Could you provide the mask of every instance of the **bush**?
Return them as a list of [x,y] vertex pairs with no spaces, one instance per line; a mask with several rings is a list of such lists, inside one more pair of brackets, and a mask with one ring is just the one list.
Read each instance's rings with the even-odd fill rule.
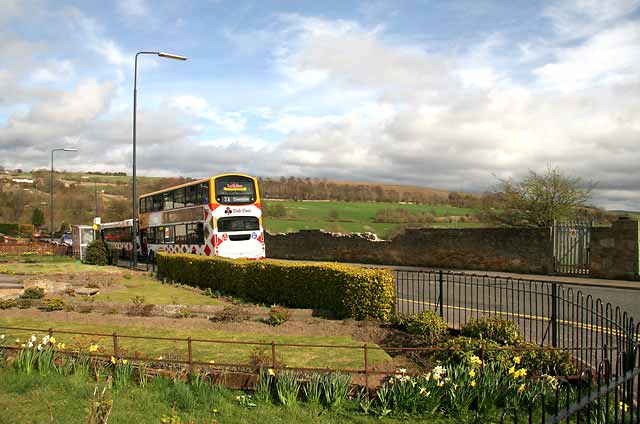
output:
[[467,322],[461,329],[461,335],[467,337],[484,339],[492,341],[504,346],[513,346],[522,342],[517,325],[511,321],[495,317],[485,317],[478,319],[473,319]]
[[105,242],[101,240],[95,240],[88,245],[85,257],[84,256],[83,262],[87,264],[98,265],[102,266],[105,265],[111,265],[115,263],[116,256],[113,249],[110,245]]
[[214,313],[209,319],[210,321],[215,322],[237,322],[244,321],[250,319],[250,314],[243,307],[236,305],[227,306],[221,311]]
[[66,304],[62,299],[58,298],[48,298],[43,300],[43,303],[47,311],[65,310]]
[[176,255],[157,253],[158,278],[215,291],[219,291],[260,303],[287,305],[293,307],[319,309],[332,311],[339,317],[348,317],[358,319],[370,318],[387,320],[393,312],[395,303],[395,291],[393,277],[390,271],[385,269],[367,269],[349,265],[331,264],[292,263],[273,260],[250,261],[182,254]]
[[16,300],[12,299],[8,299],[4,300],[0,300],[0,310],[9,309],[17,306],[17,304]]
[[269,318],[267,319],[267,323],[273,326],[277,326],[282,324],[289,319],[289,311],[283,307],[277,306],[272,306],[269,313]]
[[20,298],[25,299],[40,299],[44,297],[44,289],[40,287],[29,287],[31,288],[26,288]]
[[147,317],[151,316],[153,312],[154,306],[153,304],[146,304],[144,297],[139,296],[135,296],[132,300],[130,305],[129,305],[127,310],[127,314],[131,316],[138,316]]
[[419,338],[421,342],[431,345],[435,344],[446,334],[448,329],[447,324],[440,315],[432,311],[422,311],[424,312],[410,315],[398,315],[393,317],[392,322],[395,326],[404,331]]

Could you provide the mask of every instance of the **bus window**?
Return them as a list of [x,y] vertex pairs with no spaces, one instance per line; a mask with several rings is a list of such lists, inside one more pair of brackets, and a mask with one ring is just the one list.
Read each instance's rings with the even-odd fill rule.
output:
[[185,201],[186,205],[184,206],[193,206],[197,204],[197,186],[189,186],[185,188]]
[[158,194],[153,196],[153,206],[152,210],[154,211],[158,211],[162,210],[164,199],[162,194]]
[[187,226],[184,224],[177,224],[179,225],[175,225],[175,243],[178,244],[187,244]]
[[244,231],[260,230],[258,218],[254,217],[246,216],[241,217],[230,217],[222,218],[218,219],[217,223],[219,232]]
[[198,199],[197,204],[208,204],[209,202],[209,185],[208,183],[198,184]]
[[181,188],[174,191],[174,208],[181,208],[185,206],[185,188]]
[[174,243],[174,227],[172,226],[165,226],[164,231],[164,243]]
[[173,209],[173,193],[171,192],[165,192],[163,198],[164,198],[163,205],[163,210],[168,210]]

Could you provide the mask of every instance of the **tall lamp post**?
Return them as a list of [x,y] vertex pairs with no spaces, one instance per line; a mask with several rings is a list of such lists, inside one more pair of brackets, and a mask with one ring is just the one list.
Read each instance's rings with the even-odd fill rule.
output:
[[134,268],[137,266],[137,242],[136,238],[137,230],[137,223],[136,212],[137,206],[136,183],[136,120],[137,98],[137,71],[138,55],[156,55],[160,57],[177,60],[186,61],[186,57],[163,52],[151,51],[141,51],[135,54],[134,79],[133,117],[133,149],[132,172],[133,183],[132,192],[132,260],[131,267]]
[[54,152],[59,151],[73,152],[77,152],[77,149],[63,148],[56,148],[51,150],[51,162],[50,185],[50,226],[51,224],[50,233],[50,241],[53,242],[55,229],[54,224],[54,205],[53,184],[54,162],[53,163],[54,157]]

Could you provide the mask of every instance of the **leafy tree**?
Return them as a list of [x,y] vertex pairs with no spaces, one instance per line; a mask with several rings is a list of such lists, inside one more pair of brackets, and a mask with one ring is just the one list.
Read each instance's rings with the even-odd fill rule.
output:
[[35,228],[39,228],[43,225],[44,221],[44,216],[43,212],[39,208],[35,208],[32,213],[31,222]]
[[535,226],[544,227],[552,225],[554,220],[573,219],[580,208],[591,198],[592,191],[595,186],[594,182],[587,182],[578,177],[572,177],[565,174],[557,168],[548,167],[542,175],[531,170],[528,175],[520,181],[515,181],[511,179],[500,180],[500,212],[492,214],[496,219],[508,225]]

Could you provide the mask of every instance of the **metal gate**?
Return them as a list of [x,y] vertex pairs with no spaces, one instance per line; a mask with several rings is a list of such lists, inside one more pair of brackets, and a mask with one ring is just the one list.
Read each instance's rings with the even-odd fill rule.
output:
[[568,222],[554,222],[553,229],[553,244],[554,248],[553,259],[553,269],[555,273],[575,275],[588,275],[590,272],[590,244],[592,223]]

